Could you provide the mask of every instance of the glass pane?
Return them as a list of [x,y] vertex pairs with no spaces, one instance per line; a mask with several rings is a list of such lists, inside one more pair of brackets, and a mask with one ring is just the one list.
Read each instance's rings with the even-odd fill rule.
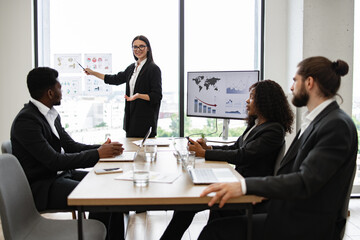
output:
[[91,66],[101,73],[116,73],[124,70],[129,65],[135,61],[132,53],[131,42],[136,35],[144,35],[149,39],[153,52],[154,61],[161,68],[163,94],[158,125],[158,136],[170,135],[173,130],[171,116],[178,113],[178,58],[178,1],[158,0],[154,1],[142,0],[135,1],[127,0],[106,0],[102,1],[92,0],[52,0],[44,2],[44,13],[49,16],[49,22],[45,20],[40,23],[40,28],[44,32],[43,41],[40,47],[44,54],[40,61],[43,65],[58,68],[67,64],[64,68],[73,68],[74,71],[60,70],[60,80],[63,86],[63,97],[62,104],[58,109],[62,118],[62,123],[75,140],[87,143],[103,142],[106,137],[110,137],[115,140],[126,135],[122,129],[123,123],[125,85],[115,86],[102,84],[102,80],[87,77],[74,60],[76,59],[84,67]]
[[[186,1],[185,6],[185,78],[188,71],[224,71],[253,70],[258,69],[258,38],[258,25],[257,5],[256,1],[250,0],[245,0],[241,1],[235,0],[213,1],[201,0],[195,1]],[[214,119],[195,117],[187,117],[185,120],[185,135],[201,135],[201,132],[207,136],[219,136],[222,132],[223,121]],[[242,120],[230,120],[229,131],[229,136],[239,137],[245,129],[246,122]]]
[[[354,66],[359,66],[360,62],[360,43],[359,45],[360,37],[360,30],[358,29],[360,26],[360,5],[358,1],[355,1],[354,27],[354,60],[353,67],[354,65],[353,74],[353,107],[352,111],[353,115],[353,119],[358,131],[358,136],[360,141],[360,92],[357,90],[360,89],[360,69]],[[359,149],[357,161],[357,172],[354,181],[353,193],[360,194],[360,147]]]

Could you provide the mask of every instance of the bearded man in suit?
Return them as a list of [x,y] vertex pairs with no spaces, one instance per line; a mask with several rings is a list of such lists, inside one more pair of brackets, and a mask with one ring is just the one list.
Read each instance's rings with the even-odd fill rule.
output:
[[[205,189],[201,195],[202,197],[212,192],[217,194],[209,201],[209,207],[219,201],[219,207],[223,206],[228,199],[246,194],[258,195],[270,199],[266,214],[253,215],[253,239],[302,240],[318,240],[341,239],[341,233],[345,228],[346,218],[342,213],[352,183],[358,149],[358,140],[356,128],[352,120],[339,106],[335,99],[340,86],[341,76],[347,75],[349,67],[346,62],[339,60],[333,62],[326,58],[318,56],[305,59],[298,64],[298,68],[291,90],[293,94],[292,103],[297,107],[306,106],[308,111],[304,113],[301,128],[283,159],[276,176],[260,177],[249,177],[238,183],[224,183],[211,185]],[[245,239],[247,222],[245,217],[235,217],[215,220],[207,225],[200,235],[199,239]]]

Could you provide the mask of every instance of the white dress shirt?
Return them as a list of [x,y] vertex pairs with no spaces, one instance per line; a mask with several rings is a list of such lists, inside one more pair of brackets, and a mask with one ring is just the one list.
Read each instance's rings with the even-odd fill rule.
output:
[[55,127],[55,126],[54,122],[58,115],[58,113],[55,108],[52,107],[51,109],[46,106],[42,103],[34,99],[30,99],[31,102],[37,107],[41,114],[43,114],[50,126],[52,130],[52,131],[57,138],[59,138],[59,135]]
[[249,133],[256,127],[258,126],[259,120],[257,119],[255,119],[255,123],[253,127],[247,132],[244,134],[243,139],[244,140],[248,137]]
[[129,82],[130,94],[129,98],[130,97],[134,95],[134,90],[138,75],[140,72],[144,64],[146,63],[147,59],[144,59],[144,60],[140,62],[140,64],[139,65],[136,61],[134,71]]
[[320,104],[310,112],[308,111],[304,112],[302,116],[301,133],[300,131],[299,139],[300,137],[310,124],[317,116],[321,111],[322,111],[330,104],[334,101],[336,101],[335,98],[331,98],[331,99],[326,100]]

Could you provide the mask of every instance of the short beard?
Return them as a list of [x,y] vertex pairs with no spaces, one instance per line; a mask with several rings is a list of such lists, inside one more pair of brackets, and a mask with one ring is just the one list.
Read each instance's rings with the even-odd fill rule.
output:
[[309,94],[304,90],[306,89],[302,89],[300,93],[297,95],[293,95],[292,102],[294,106],[298,107],[302,107],[307,105],[309,98]]

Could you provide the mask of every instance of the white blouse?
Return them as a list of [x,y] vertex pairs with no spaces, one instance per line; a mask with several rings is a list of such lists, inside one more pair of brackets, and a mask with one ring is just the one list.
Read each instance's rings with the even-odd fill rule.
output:
[[130,97],[134,95],[134,90],[136,82],[138,75],[140,72],[143,66],[146,62],[147,59],[143,59],[145,60],[141,61],[139,65],[138,64],[136,61],[134,71],[129,82],[130,94],[129,98]]

